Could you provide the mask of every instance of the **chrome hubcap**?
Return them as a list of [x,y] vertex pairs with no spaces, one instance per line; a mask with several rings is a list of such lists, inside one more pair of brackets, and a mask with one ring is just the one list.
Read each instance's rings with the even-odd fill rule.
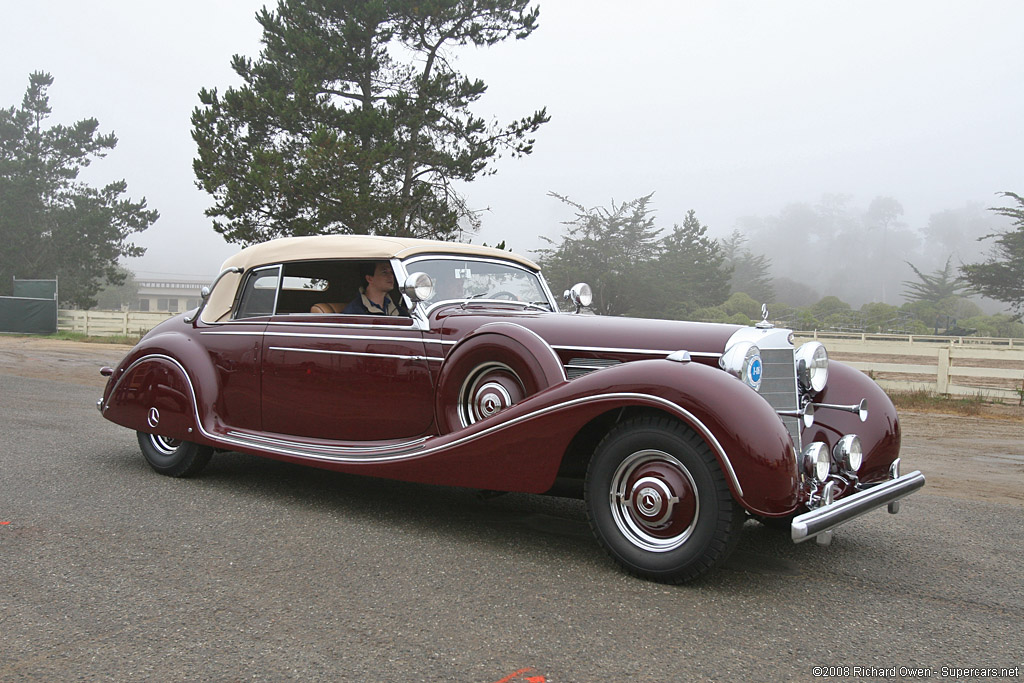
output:
[[174,454],[180,446],[182,442],[179,440],[157,435],[150,435],[150,442],[157,451],[164,455],[170,456]]
[[459,415],[463,428],[480,420],[490,417],[520,401],[525,397],[525,388],[514,371],[504,363],[492,362],[481,365],[467,378],[460,391],[459,404]]
[[631,454],[617,467],[612,477],[609,502],[613,519],[622,535],[639,548],[654,552],[666,552],[682,546],[692,534],[699,516],[699,502],[694,481],[686,467],[672,455],[659,450],[644,450]]

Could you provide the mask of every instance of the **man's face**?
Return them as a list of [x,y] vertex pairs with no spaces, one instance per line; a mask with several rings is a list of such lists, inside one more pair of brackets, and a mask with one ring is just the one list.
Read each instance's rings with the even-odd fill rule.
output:
[[395,284],[395,279],[393,271],[389,263],[385,262],[378,262],[375,266],[375,271],[373,276],[367,276],[368,286],[383,291],[389,291],[393,289]]

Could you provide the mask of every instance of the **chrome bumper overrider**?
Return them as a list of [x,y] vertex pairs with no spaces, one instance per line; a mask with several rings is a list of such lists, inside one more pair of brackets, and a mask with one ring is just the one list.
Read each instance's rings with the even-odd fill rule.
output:
[[915,471],[802,514],[793,519],[791,526],[791,534],[793,542],[798,543],[826,533],[838,526],[874,509],[891,503],[913,493],[924,486],[926,477],[919,471]]

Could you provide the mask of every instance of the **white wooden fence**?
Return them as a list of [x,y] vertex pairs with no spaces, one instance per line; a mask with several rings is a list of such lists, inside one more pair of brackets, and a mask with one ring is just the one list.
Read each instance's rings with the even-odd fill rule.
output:
[[896,335],[807,332],[797,334],[799,343],[814,338],[824,343],[831,357],[844,362],[871,375],[886,390],[908,391],[923,389],[954,396],[982,396],[990,399],[1016,403],[1021,400],[1020,390],[1024,389],[1024,339],[961,337],[942,337],[919,335]]
[[141,336],[157,325],[175,314],[162,312],[58,310],[58,330],[84,334],[91,336]]

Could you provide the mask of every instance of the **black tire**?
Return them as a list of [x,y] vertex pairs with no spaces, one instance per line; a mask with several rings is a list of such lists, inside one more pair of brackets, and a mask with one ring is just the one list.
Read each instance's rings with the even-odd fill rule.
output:
[[136,432],[142,453],[152,469],[161,474],[173,477],[188,477],[198,474],[208,463],[214,451],[212,447],[204,446],[194,443],[142,432]]
[[680,583],[692,580],[722,563],[734,549],[746,514],[734,500],[716,458],[702,438],[683,424],[667,418],[641,417],[622,423],[608,433],[598,446],[588,468],[585,483],[585,498],[591,529],[609,555],[632,575],[664,583]]

